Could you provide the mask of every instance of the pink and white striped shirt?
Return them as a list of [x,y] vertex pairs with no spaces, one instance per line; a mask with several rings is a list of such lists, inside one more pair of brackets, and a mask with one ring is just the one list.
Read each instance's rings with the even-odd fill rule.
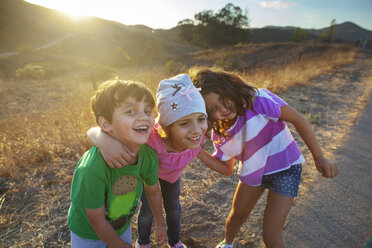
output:
[[232,158],[240,161],[238,174],[242,183],[257,186],[261,184],[263,175],[271,174],[288,169],[291,165],[303,163],[305,160],[302,154],[285,122],[279,119],[280,115],[280,107],[287,105],[286,102],[276,95],[265,89],[258,89],[255,94],[255,101],[252,109],[247,109],[243,116],[238,116],[236,122],[227,132],[227,137],[223,138],[218,137],[214,132],[212,138],[214,142],[215,150],[213,156],[222,161],[226,161]]

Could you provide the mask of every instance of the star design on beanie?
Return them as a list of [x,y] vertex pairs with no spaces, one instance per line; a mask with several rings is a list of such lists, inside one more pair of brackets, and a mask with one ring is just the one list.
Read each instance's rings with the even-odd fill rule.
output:
[[175,111],[178,109],[178,104],[174,102],[171,104],[171,108],[174,112]]

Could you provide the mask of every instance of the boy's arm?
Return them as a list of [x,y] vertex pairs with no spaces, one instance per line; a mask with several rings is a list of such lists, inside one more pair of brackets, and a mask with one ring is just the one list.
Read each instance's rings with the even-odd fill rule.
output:
[[216,158],[215,158],[203,149],[201,149],[197,156],[206,166],[215,171],[226,176],[230,176],[233,173],[234,169],[234,161],[232,157],[230,160],[225,161],[221,161]]
[[324,177],[331,178],[337,176],[338,172],[337,165],[333,162],[324,157],[323,153],[317,140],[314,132],[312,128],[304,116],[303,116],[291,107],[287,105],[281,107],[281,112],[280,119],[287,122],[292,123],[312,154],[317,169]]
[[96,233],[104,243],[110,247],[114,248],[132,248],[132,245],[129,244],[124,242],[119,236],[111,225],[111,224],[106,221],[105,216],[105,208],[103,205],[101,208],[95,209],[85,209],[87,216],[92,227]]
[[127,147],[117,140],[108,134],[104,132],[98,127],[94,127],[89,129],[86,134],[88,138],[94,145],[98,147],[103,158],[107,164],[111,168],[120,168],[127,165],[135,158],[135,154]]
[[146,196],[147,201],[148,201],[154,217],[155,218],[156,228],[156,234],[157,242],[162,243],[166,241],[166,239],[167,235],[165,226],[162,208],[162,195],[159,186],[159,182],[152,186],[149,186],[144,183],[144,188]]

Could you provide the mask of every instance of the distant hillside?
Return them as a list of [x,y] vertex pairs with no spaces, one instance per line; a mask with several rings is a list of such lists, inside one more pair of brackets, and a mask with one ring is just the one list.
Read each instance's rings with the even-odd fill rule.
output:
[[[25,64],[32,62],[55,62],[65,64],[75,61],[80,64],[89,64],[96,63],[116,67],[128,65],[136,65],[142,63],[165,62],[171,59],[186,58],[190,52],[201,50],[201,48],[182,42],[178,36],[180,26],[169,29],[152,29],[143,25],[128,26],[123,24],[94,17],[85,18],[80,20],[74,20],[60,12],[29,3],[22,0],[0,0],[0,53],[4,53],[21,54],[18,60]],[[251,29],[250,39],[252,43],[275,42],[286,42],[291,41],[293,33],[297,27],[281,27],[269,26],[261,29]],[[372,32],[364,29],[350,22],[336,25],[336,39],[347,40],[372,39]],[[326,29],[308,30],[310,34],[309,39],[314,39]],[[23,53],[33,51],[33,56],[26,57]],[[20,67],[25,65],[17,64],[13,67]],[[8,65],[9,63],[2,61],[2,65]]]
[[[351,22],[344,22],[344,23],[336,25],[335,32],[335,39],[349,41],[355,41],[361,39],[372,39],[372,31],[362,28],[359,26]],[[323,29],[316,30],[312,29],[308,31],[316,35],[319,35],[323,33],[327,28],[323,28]]]
[[[31,4],[22,0],[0,0],[0,52],[21,52],[33,50],[39,53],[35,62],[40,62],[57,59],[61,61],[74,59],[86,63],[100,63],[115,67],[132,64],[149,63],[154,60],[166,61],[180,55],[180,51],[195,51],[199,49],[193,46],[179,41],[177,28],[166,30],[154,30],[143,25],[128,26],[123,24],[94,17],[90,17],[77,20],[72,19],[58,11]],[[23,62],[27,63],[26,57]],[[41,50],[38,48],[47,48]]]
[[[356,41],[360,39],[372,39],[372,31],[362,28],[359,26],[351,22],[345,22],[341,24],[337,24],[335,28],[335,40],[350,41]],[[267,26],[262,29],[265,30],[271,30],[273,29],[292,33],[298,28],[289,26],[287,27],[271,26]],[[324,27],[326,28],[318,29],[303,29],[305,30],[312,34],[312,38],[320,36],[328,27]]]
[[[250,36],[250,38],[251,42],[255,43],[272,42],[288,42],[292,40],[293,33],[294,33],[297,28],[291,28],[269,27],[264,27],[266,28],[256,29],[251,29]],[[317,39],[317,36],[309,33],[309,35],[308,39]]]
[[0,0],[0,51],[18,48],[23,45],[39,45],[64,36],[68,33],[72,23],[67,17],[56,11],[52,11],[46,8],[31,4],[29,4],[21,0]]

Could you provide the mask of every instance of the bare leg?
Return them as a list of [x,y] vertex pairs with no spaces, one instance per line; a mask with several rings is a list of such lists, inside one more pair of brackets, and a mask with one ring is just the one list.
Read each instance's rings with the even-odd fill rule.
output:
[[269,191],[267,202],[264,214],[263,227],[263,239],[267,248],[281,248],[285,246],[282,239],[282,232],[283,228],[294,198],[292,197],[288,197],[277,194],[273,192]]
[[232,208],[228,217],[227,218],[225,226],[225,241],[230,245],[239,231],[241,226],[246,220],[255,205],[262,194],[264,190],[263,188],[251,186],[239,182],[233,199]]

